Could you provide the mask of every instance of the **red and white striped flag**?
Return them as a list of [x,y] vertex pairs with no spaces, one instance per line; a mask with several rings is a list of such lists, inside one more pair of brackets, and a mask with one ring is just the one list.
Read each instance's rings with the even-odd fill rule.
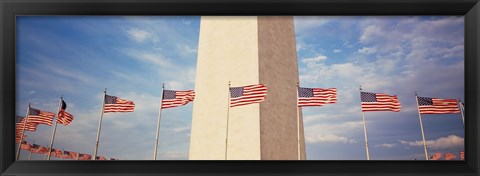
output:
[[33,153],[42,154],[47,154],[49,152],[49,148],[45,147],[35,144],[33,144],[30,151]]
[[29,121],[25,124],[24,124],[26,119],[26,118],[20,116],[16,116],[16,129],[23,129],[24,125],[25,125],[25,129],[28,131],[35,131],[38,125],[38,123],[34,123]]
[[430,160],[440,160],[441,156],[442,156],[440,152],[436,152],[434,155],[430,156]]
[[78,156],[78,160],[91,160],[91,155],[87,154],[79,154]]
[[62,150],[56,149],[52,149],[51,154],[51,156],[59,158],[62,158],[63,154]]
[[299,87],[298,90],[298,107],[309,106],[321,106],[325,104],[329,104],[336,103],[337,99],[337,89],[335,88],[321,89],[323,88],[307,88]]
[[[21,138],[22,134],[22,130],[18,129],[16,129],[15,138],[15,142],[16,144],[20,143]],[[25,140],[27,136],[28,135],[23,135],[23,140]]]
[[388,111],[399,112],[401,107],[397,96],[395,95],[391,95],[380,93],[361,92],[361,104],[362,112],[373,111]]
[[193,90],[181,91],[169,90],[165,90],[163,91],[162,100],[162,109],[171,108],[185,105],[194,100],[195,94]]
[[456,158],[456,156],[452,153],[447,152],[447,153],[444,154],[445,160],[455,160]]
[[30,150],[31,146],[27,141],[22,141],[20,148],[21,149],[26,150]]
[[135,104],[131,101],[126,100],[118,98],[118,97],[107,95],[105,95],[105,100],[104,111],[105,113],[114,112],[133,112],[135,107]]
[[108,160],[103,156],[98,156],[97,155],[96,160]]
[[259,103],[265,100],[266,98],[267,91],[267,87],[262,84],[254,84],[256,85],[251,85],[240,87],[231,87],[230,90],[230,98],[231,96],[230,103],[230,107],[233,107],[245,105],[256,103]]
[[73,120],[74,118],[75,117],[66,111],[67,105],[64,100],[62,100],[62,104],[61,108],[58,113],[57,118],[57,122],[66,126],[70,124]]
[[462,151],[460,153],[460,158],[461,160],[465,160],[464,155],[464,153],[466,152]]
[[28,118],[28,122],[43,124],[51,126],[53,122],[53,117],[54,119],[55,114],[51,112],[43,111],[33,108],[29,108],[29,114],[27,118]]
[[458,100],[454,99],[444,99],[434,98],[422,97],[418,97],[419,113],[422,114],[442,114],[459,113],[460,111],[458,105]]
[[77,159],[77,158],[79,154],[77,152],[65,151],[64,149],[62,157],[64,159]]

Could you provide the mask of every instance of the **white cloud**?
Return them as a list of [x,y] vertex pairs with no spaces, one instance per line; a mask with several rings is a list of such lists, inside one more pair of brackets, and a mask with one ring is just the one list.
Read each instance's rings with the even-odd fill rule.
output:
[[362,48],[357,50],[358,53],[365,54],[372,54],[376,52],[376,48],[370,47],[364,47]]
[[353,139],[333,134],[327,134],[325,135],[318,134],[314,135],[310,135],[305,137],[306,142],[309,143],[319,143],[323,142],[332,143],[355,143],[357,142]]
[[343,51],[340,49],[334,49],[333,52],[335,53],[339,53]]
[[159,67],[164,68],[169,68],[173,66],[173,63],[171,63],[170,59],[166,58],[162,53],[158,52],[154,53],[155,52],[144,52],[136,50],[132,50],[128,51],[125,51],[126,54],[131,57],[140,61],[144,62],[148,64],[154,64]]
[[138,42],[142,42],[151,37],[152,37],[152,34],[144,30],[143,30],[136,28],[132,28],[134,29],[130,29],[126,32],[128,33],[130,38],[135,41]]
[[191,21],[189,20],[182,20],[182,24],[183,23],[186,25],[190,25],[191,23]]
[[380,144],[373,146],[375,147],[388,148],[392,148],[398,145],[394,143],[388,144],[390,143],[383,143],[385,144]]
[[169,160],[184,160],[188,159],[188,154],[187,152],[177,151],[168,151],[170,152],[159,153],[162,159]]
[[314,64],[318,62],[324,61],[329,57],[322,55],[318,55],[318,56],[311,58],[306,58],[302,59],[302,62],[308,64]]
[[[345,137],[345,134],[351,134],[355,131],[362,127],[363,123],[362,121],[346,121],[348,122],[329,124],[322,123],[310,124],[306,124],[305,129],[305,139],[307,143],[319,143],[323,142],[338,143],[338,142],[343,143],[356,143],[356,140],[349,137]],[[336,132],[336,134],[330,133],[332,132]]]
[[[442,137],[435,140],[427,140],[426,143],[427,147],[433,149],[454,149],[465,146],[464,145],[464,138],[454,135],[450,135],[446,137]],[[409,146],[419,147],[423,147],[423,141],[409,141],[399,140],[401,144]]]
[[197,49],[189,46],[188,45],[184,45],[183,44],[182,49],[185,53],[197,53]]

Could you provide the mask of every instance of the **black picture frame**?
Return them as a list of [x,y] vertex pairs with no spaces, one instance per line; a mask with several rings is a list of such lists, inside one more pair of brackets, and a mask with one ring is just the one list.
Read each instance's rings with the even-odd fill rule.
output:
[[[479,126],[478,90],[480,47],[480,4],[478,0],[314,0],[278,0],[274,1],[258,0],[143,0],[0,0],[1,19],[0,23],[1,43],[0,51],[1,55],[0,64],[1,69],[0,92],[1,105],[0,128],[0,171],[1,175],[161,175],[323,175],[428,175],[442,176],[447,175],[457,175],[468,176],[479,175]],[[15,18],[19,15],[255,15],[411,15],[465,15],[465,104],[469,107],[466,111],[465,124],[465,143],[466,161],[50,161],[46,162],[38,161],[15,161],[14,133],[15,99]]]

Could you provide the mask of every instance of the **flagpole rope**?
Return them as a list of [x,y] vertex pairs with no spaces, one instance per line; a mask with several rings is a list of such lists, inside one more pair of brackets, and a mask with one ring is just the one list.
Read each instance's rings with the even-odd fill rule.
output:
[[24,139],[23,138],[25,131],[26,124],[28,123],[28,117],[30,109],[31,104],[30,102],[27,108],[26,116],[24,117],[25,119],[23,126],[22,134],[21,135],[19,144],[17,149],[18,149],[17,151],[16,160],[20,159],[19,158],[20,152],[21,143]]
[[227,113],[227,117],[226,130],[225,147],[225,160],[227,160],[228,143],[228,134],[229,118],[229,114],[230,104],[231,94],[230,89],[231,83],[229,80],[228,85],[228,96]]
[[[368,141],[368,139],[366,125],[365,114],[362,110],[362,117],[363,125],[365,140],[365,144],[366,154],[367,160],[370,160],[369,150]],[[362,90],[361,85],[359,88],[361,94]]]
[[297,105],[296,103],[297,109],[297,150],[298,160],[301,160],[301,154],[300,137],[300,110],[301,110],[299,106],[298,108],[298,96],[299,98],[298,92],[299,86],[299,82],[297,82],[297,92],[296,90],[297,96]]
[[154,150],[154,160],[156,160],[157,156],[158,143],[159,135],[159,131],[161,118],[162,108],[163,98],[164,96],[165,84],[162,84],[162,93],[160,103],[158,117],[157,127],[156,134],[156,138]]
[[462,121],[463,123],[463,127],[465,125],[464,122],[465,124],[464,120],[465,122],[464,117],[464,107],[461,102],[459,98],[458,103],[460,107],[459,108],[461,112]]
[[415,94],[417,106],[419,117],[420,124],[422,135],[424,149],[425,155],[426,160],[429,160],[427,149],[427,145],[426,144],[424,132],[422,118],[420,112],[418,98],[417,92],[415,92]]
[[[58,122],[59,115],[58,112],[59,112],[62,105],[63,95],[62,95],[59,101],[59,105],[57,110],[57,114],[56,115],[54,128],[52,132],[51,143],[50,141],[50,146],[53,146],[55,136]],[[51,156],[51,152],[53,147],[50,147],[49,149],[47,160],[50,160]]]
[[106,92],[107,88],[105,88],[104,92],[104,96],[102,102],[101,115],[99,120],[99,124],[97,133],[96,144],[94,152],[94,155],[92,156],[92,160],[96,160],[97,153],[99,141],[100,134],[101,128],[102,120],[104,113],[105,102]]

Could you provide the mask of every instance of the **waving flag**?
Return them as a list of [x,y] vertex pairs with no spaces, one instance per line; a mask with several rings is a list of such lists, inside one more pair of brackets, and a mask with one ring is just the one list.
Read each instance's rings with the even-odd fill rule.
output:
[[442,114],[459,113],[460,111],[458,105],[458,100],[454,99],[444,99],[434,98],[422,97],[418,97],[418,101],[419,109],[420,114]]
[[78,160],[91,160],[91,155],[87,154],[78,154]]
[[298,90],[298,107],[309,106],[321,106],[325,104],[329,104],[336,103],[337,99],[337,89],[335,88],[321,89],[323,88],[307,88],[299,87]]
[[465,160],[464,155],[464,153],[466,152],[462,151],[460,153],[460,158],[461,160]]
[[390,111],[399,112],[401,107],[397,96],[395,95],[391,95],[380,93],[361,92],[361,104],[362,112],[373,111]]
[[96,160],[108,160],[103,156],[98,156],[97,155]]
[[162,102],[162,109],[171,108],[185,105],[190,102],[194,100],[195,94],[193,90],[181,91],[169,90],[165,90],[163,91]]
[[231,87],[230,90],[231,99],[230,100],[230,107],[233,107],[245,105],[256,103],[259,103],[265,100],[266,98],[267,91],[267,87],[262,84],[254,84],[256,85],[251,85],[240,87]]
[[105,100],[104,111],[105,113],[114,112],[133,112],[135,107],[135,104],[131,101],[126,100],[118,98],[118,97],[107,95],[105,95]]
[[64,149],[62,157],[64,159],[76,159],[78,154],[79,153],[68,151],[66,151]]
[[35,144],[33,144],[30,151],[33,153],[42,154],[47,154],[49,152],[49,148],[45,147]]
[[433,155],[431,157],[430,155],[430,160],[439,160],[441,157],[442,156],[441,153],[437,152]]
[[62,100],[62,104],[61,108],[58,113],[57,122],[66,126],[70,124],[73,120],[74,118],[75,117],[66,111],[67,105],[64,100]]
[[445,160],[455,160],[456,158],[457,157],[453,154],[448,152],[446,154],[445,152],[444,158],[445,156]]
[[[22,130],[23,129],[26,118],[20,116],[16,116],[15,118],[16,122],[16,129]],[[28,121],[29,122],[25,124],[25,129],[28,131],[35,131],[38,125],[38,123],[35,123]]]
[[[22,134],[22,131],[20,130],[16,130],[15,138],[15,142],[16,144],[20,143],[21,138]],[[23,140],[26,140],[24,139],[28,136],[27,135],[23,135]]]
[[28,122],[43,124],[51,126],[53,122],[53,117],[54,119],[55,114],[51,112],[42,111],[34,108],[31,108],[29,109]]
[[30,150],[31,149],[31,145],[27,142],[26,141],[22,141],[20,148],[21,149],[26,150]]
[[52,149],[51,154],[51,156],[59,158],[62,158],[63,154],[62,150],[56,149]]

